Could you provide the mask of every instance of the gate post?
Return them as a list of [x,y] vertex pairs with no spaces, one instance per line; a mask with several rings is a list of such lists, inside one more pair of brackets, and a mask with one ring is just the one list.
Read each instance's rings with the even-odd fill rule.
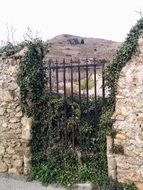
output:
[[115,158],[113,154],[113,138],[111,136],[107,136],[107,156],[108,170],[108,175],[112,177],[113,179],[117,179],[117,167],[116,164],[117,166]]
[[32,120],[33,122],[32,118],[27,118],[29,117],[25,116],[22,119],[21,124],[22,122],[22,142],[23,148],[24,164],[24,174],[27,175],[29,174],[30,170],[31,166],[30,168],[31,154],[31,149],[29,144],[31,139],[32,139],[31,130],[32,124]]

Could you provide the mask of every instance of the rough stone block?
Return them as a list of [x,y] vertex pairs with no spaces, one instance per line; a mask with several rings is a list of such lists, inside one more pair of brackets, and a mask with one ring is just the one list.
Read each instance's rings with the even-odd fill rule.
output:
[[0,116],[3,116],[5,112],[5,108],[2,108],[1,106],[0,111]]
[[19,123],[9,123],[8,126],[8,128],[16,130],[17,129],[21,127],[21,124]]
[[135,181],[142,182],[142,175],[141,177],[140,173],[133,169],[123,170],[118,170],[120,169],[117,170],[118,178],[119,179],[123,181]]
[[16,111],[17,113],[21,111],[21,106],[17,106],[16,109]]
[[0,90],[0,101],[3,102],[9,102],[13,101],[13,97],[11,92],[7,90],[1,89]]
[[14,115],[16,116],[14,117],[22,117],[23,115],[22,111],[20,111]]
[[5,163],[2,161],[0,161],[0,172],[6,172],[8,168],[6,164],[7,163]]
[[2,146],[0,146],[0,156],[4,155],[5,151],[5,148]]
[[2,124],[2,127],[7,128],[8,126],[8,122],[7,124],[6,122]]
[[17,136],[19,135],[9,132],[4,132],[0,134],[0,141],[3,140],[16,139],[20,138]]
[[108,169],[111,170],[115,170],[116,168],[116,164],[117,166],[115,158],[113,157],[115,156],[109,156],[107,157],[108,161]]
[[16,123],[20,122],[20,118],[18,117],[14,117],[10,119],[9,122],[12,123]]
[[123,140],[124,140],[126,139],[126,135],[119,133],[117,134],[116,135],[116,139]]
[[30,157],[26,157],[24,154],[24,174],[27,175],[29,174],[31,166],[30,161],[31,161],[31,157],[29,156]]
[[13,81],[13,82],[10,83],[8,87],[9,90],[16,90],[18,87],[17,83]]
[[108,170],[108,176],[114,178],[112,179],[117,179],[117,171],[115,170]]
[[139,141],[143,141],[143,133],[139,133],[141,134],[138,134],[138,137]]
[[14,154],[15,152],[14,148],[8,147],[6,150],[7,153],[10,154]]
[[116,119],[119,121],[124,121],[125,120],[125,116],[123,115],[117,115]]
[[8,172],[9,174],[13,174],[19,176],[20,174],[17,168],[9,168]]
[[143,190],[143,183],[138,183],[136,182],[135,184],[137,188],[137,190]]
[[79,184],[81,183],[77,184],[74,186],[74,189],[77,190],[92,190],[92,188],[91,184],[87,183]]
[[107,136],[106,139],[107,139],[106,143],[107,141],[107,155],[109,155],[113,153],[113,138],[111,136]]
[[21,159],[17,160],[16,159],[13,163],[13,165],[17,167],[21,167],[23,164],[23,160]]
[[22,139],[27,140],[25,141],[30,140],[31,140],[32,136],[31,134],[32,120],[33,122],[32,118],[29,118],[25,116],[21,119],[22,126],[23,124],[22,129]]

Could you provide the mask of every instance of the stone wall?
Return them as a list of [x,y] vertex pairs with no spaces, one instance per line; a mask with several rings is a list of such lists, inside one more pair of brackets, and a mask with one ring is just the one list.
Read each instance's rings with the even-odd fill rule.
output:
[[116,101],[116,106],[114,116],[113,116],[116,120],[113,126],[117,133],[113,143],[111,138],[107,137],[107,142],[108,146],[107,150],[108,164],[109,175],[113,176],[113,178],[117,178],[118,180],[123,182],[132,181],[138,184],[139,189],[143,189],[143,37],[141,37],[138,42],[139,46],[138,48],[138,52],[133,55],[131,59],[121,71],[119,79],[117,88]]
[[7,172],[10,174],[15,174],[17,175],[24,174],[28,173],[29,169],[30,149],[29,151],[28,143],[30,139],[29,132],[30,129],[28,125],[28,118],[24,117],[20,106],[20,91],[18,86],[16,82],[17,80],[17,75],[19,68],[20,59],[15,56],[11,57],[8,57],[4,54],[0,56],[0,172]]

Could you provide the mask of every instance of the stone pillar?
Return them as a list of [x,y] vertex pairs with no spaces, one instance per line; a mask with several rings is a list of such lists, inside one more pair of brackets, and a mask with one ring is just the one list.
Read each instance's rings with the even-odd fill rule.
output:
[[24,164],[24,173],[25,175],[29,174],[30,170],[30,164],[31,156],[31,152],[30,145],[29,144],[32,137],[31,135],[32,119],[33,118],[29,118],[25,116],[22,119],[21,124],[22,122],[22,142],[23,148]]
[[113,179],[117,179],[117,173],[116,162],[115,157],[113,153],[113,138],[111,136],[107,136],[107,155],[108,169],[108,175],[112,177]]

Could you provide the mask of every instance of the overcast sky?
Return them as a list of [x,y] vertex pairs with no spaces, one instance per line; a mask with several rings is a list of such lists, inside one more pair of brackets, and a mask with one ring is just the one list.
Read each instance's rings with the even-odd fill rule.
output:
[[81,36],[86,37],[94,37],[108,39],[118,41],[123,41],[130,29],[136,22],[141,16],[135,11],[143,11],[143,0],[0,0],[0,39],[5,41],[9,38],[12,38],[8,34],[8,30],[10,31],[13,27],[16,32],[13,32],[15,40],[23,40],[23,35],[26,31],[28,26],[32,29],[34,36],[37,30],[38,31],[38,35],[45,40],[53,37],[60,34],[72,34]]

